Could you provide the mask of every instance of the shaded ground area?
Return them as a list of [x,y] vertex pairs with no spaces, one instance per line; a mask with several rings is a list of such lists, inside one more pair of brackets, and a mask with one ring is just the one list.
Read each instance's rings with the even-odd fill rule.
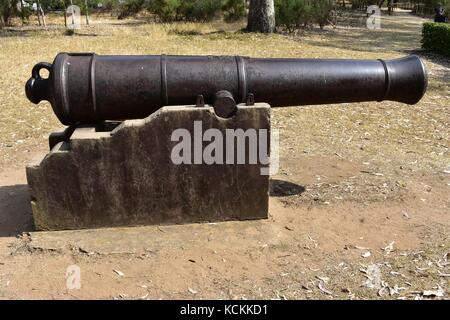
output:
[[[0,298],[154,298],[264,298],[287,299],[314,298],[385,298],[398,299],[449,298],[450,260],[450,116],[450,60],[420,51],[420,30],[423,19],[406,15],[383,17],[381,30],[373,31],[357,27],[330,29],[324,32],[314,30],[291,36],[277,34],[268,36],[239,33],[240,25],[204,24],[179,24],[159,25],[128,21],[116,26],[99,21],[90,28],[81,30],[82,35],[67,37],[61,29],[10,31],[0,34],[0,85],[4,90],[0,96],[0,282]],[[409,106],[388,102],[273,109],[273,126],[280,129],[280,172],[271,179],[270,220],[197,225],[169,226],[41,233],[32,232],[33,228],[23,167],[34,155],[46,152],[48,133],[60,127],[47,103],[33,106],[24,98],[23,85],[34,63],[43,60],[51,60],[58,51],[94,51],[101,54],[139,53],[204,54],[236,54],[265,57],[364,58],[397,58],[413,51],[422,56],[429,70],[430,82],[428,93],[417,106]],[[81,266],[82,290],[66,290],[65,269],[72,264]]]
[[30,201],[28,189],[26,182],[25,174],[24,170],[5,170],[0,175],[0,237],[9,237],[19,235],[23,232],[32,231],[34,227],[32,219]]

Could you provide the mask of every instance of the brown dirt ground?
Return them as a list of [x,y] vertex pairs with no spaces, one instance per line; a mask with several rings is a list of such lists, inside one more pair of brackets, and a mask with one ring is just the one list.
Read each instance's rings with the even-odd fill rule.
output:
[[[0,31],[0,229],[0,298],[119,299],[198,298],[267,299],[413,299],[450,297],[450,158],[450,60],[419,51],[421,18],[404,15],[383,18],[381,31],[372,31],[359,27],[329,29],[323,32],[312,30],[291,36],[279,34],[267,36],[234,32],[243,25],[203,24],[150,25],[136,19],[119,23],[99,16],[92,27],[83,29],[74,37],[65,36],[60,28],[38,29],[34,26]],[[280,172],[272,178],[269,220],[263,221],[39,233],[33,231],[24,167],[34,156],[45,153],[48,133],[60,127],[47,104],[33,106],[24,98],[23,85],[33,64],[39,60],[50,60],[59,51],[93,51],[100,53],[242,54],[251,56],[365,58],[395,58],[414,51],[423,57],[430,74],[430,86],[427,94],[417,106],[408,106],[389,102],[278,109],[273,111],[273,125],[281,131],[281,155]],[[81,268],[81,290],[67,290],[65,280],[66,268],[74,263]]]

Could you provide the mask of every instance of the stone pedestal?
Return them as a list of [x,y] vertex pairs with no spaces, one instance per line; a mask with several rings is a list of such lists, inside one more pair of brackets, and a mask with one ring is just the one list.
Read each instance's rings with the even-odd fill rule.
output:
[[[225,119],[216,116],[212,107],[178,106],[165,107],[145,119],[70,128],[59,134],[53,134],[50,140],[51,150],[40,162],[27,166],[27,175],[36,230],[54,230],[161,224],[171,224],[268,218],[269,176],[261,173],[261,169],[269,166],[258,159],[256,164],[249,164],[249,145],[246,146],[245,164],[237,164],[235,159],[232,164],[208,164],[201,158],[202,150],[212,142],[207,140],[199,143],[195,136],[211,128],[223,135],[224,154],[222,159],[227,159],[231,150],[226,147],[227,129],[254,129],[258,132],[264,128],[270,138],[270,107],[266,104],[256,104],[252,106],[239,105],[237,111],[231,118]],[[177,132],[183,134],[189,133],[192,138],[192,164],[174,164],[173,155],[187,155],[175,152],[182,141],[174,138],[173,134],[175,129],[186,129]],[[236,157],[237,149],[235,144],[233,151]]]

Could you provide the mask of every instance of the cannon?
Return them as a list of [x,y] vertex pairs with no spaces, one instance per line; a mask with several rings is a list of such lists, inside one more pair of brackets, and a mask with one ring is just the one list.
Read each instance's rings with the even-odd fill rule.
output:
[[50,102],[56,115],[67,128],[49,135],[50,151],[39,161],[31,163],[26,169],[35,226],[39,230],[52,230],[222,221],[233,220],[267,219],[269,211],[269,177],[277,167],[277,130],[271,129],[271,109],[275,107],[390,100],[410,104],[416,104],[424,95],[427,85],[427,72],[422,62],[416,55],[394,60],[348,60],[268,59],[233,56],[103,56],[90,53],[80,54],[60,53],[51,64],[43,62],[36,64],[26,85],[26,95],[34,104],[46,99]]
[[[59,120],[66,125],[100,122],[106,120],[120,120],[145,118],[163,106],[211,104],[219,117],[227,118],[233,115],[238,103],[266,102],[275,107],[343,103],[390,100],[410,104],[416,104],[425,93],[427,85],[427,71],[421,60],[415,55],[393,60],[366,60],[253,58],[237,56],[183,56],[161,55],[133,56],[104,56],[91,53],[59,53],[52,64],[42,62],[35,65],[25,87],[28,99],[36,104],[43,100],[49,101]],[[41,74],[42,69],[48,70],[49,74],[45,79]]]

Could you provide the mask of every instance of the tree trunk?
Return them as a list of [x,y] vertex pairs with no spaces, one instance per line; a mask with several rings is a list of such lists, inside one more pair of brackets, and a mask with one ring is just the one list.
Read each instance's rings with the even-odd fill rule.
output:
[[40,9],[40,1],[38,0],[37,1],[36,11],[37,15],[38,21],[39,26],[41,26],[41,22]]
[[247,31],[254,32],[271,33],[275,31],[275,19],[274,0],[250,0],[250,3],[248,17]]
[[46,23],[44,10],[43,10],[42,6],[40,6],[40,10],[42,21],[44,27],[46,27]]
[[62,2],[64,10],[64,23],[66,29],[67,27],[67,8],[65,0],[62,1]]
[[89,25],[89,17],[88,4],[88,0],[85,0],[86,18],[86,25]]
[[75,14],[73,4],[73,0],[70,0],[71,14],[71,24],[73,28],[75,25]]
[[25,20],[24,13],[23,0],[20,0],[20,14],[22,25],[23,26],[25,21],[23,20]]
[[8,1],[4,1],[4,3],[1,3],[2,9],[0,9],[0,15],[1,13],[0,20],[2,20],[0,23],[2,25],[7,26],[10,24],[10,20],[12,16],[13,12],[13,4],[9,2],[9,0]]

